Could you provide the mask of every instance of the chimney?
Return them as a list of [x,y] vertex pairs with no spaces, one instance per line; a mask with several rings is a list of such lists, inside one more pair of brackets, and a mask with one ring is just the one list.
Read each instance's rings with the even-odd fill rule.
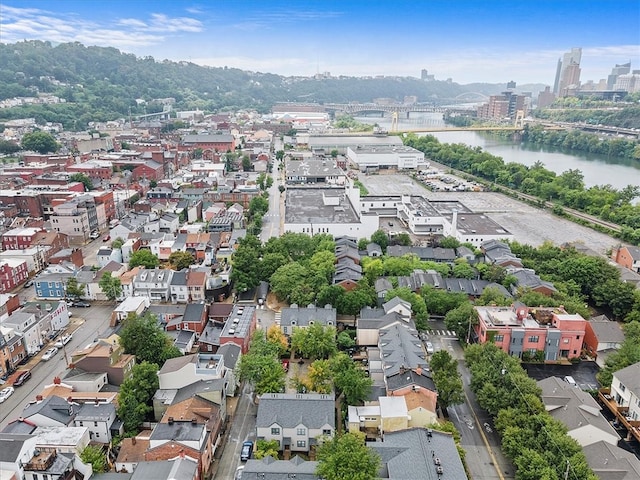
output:
[[191,420],[192,425],[197,425],[197,421],[196,417],[193,417]]
[[56,385],[60,385],[61,383],[61,378],[58,376],[56,376],[55,378],[54,376],[53,383]]
[[174,418],[173,417],[169,417],[168,419],[168,423],[169,425],[173,425],[174,421]]
[[36,397],[36,401],[41,401],[43,400],[43,396],[41,395],[37,395]]
[[451,229],[452,229],[451,235],[454,236],[456,236],[457,228],[457,222],[458,214],[457,210],[454,209],[453,212],[452,221],[452,225]]
[[415,372],[416,374],[421,376],[422,374],[422,367],[418,366],[415,370]]
[[131,442],[132,440],[132,445],[136,445],[137,439],[135,436],[133,438],[132,436]]

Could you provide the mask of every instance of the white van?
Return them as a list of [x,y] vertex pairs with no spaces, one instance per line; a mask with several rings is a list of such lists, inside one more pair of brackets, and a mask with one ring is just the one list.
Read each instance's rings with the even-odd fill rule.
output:
[[577,382],[575,380],[572,376],[565,376],[564,379],[564,381],[568,383],[569,385],[573,386],[577,386]]

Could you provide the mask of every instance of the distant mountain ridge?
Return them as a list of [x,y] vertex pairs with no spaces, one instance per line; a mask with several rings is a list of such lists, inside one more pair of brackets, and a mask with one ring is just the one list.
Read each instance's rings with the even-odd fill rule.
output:
[[34,96],[36,92],[49,93],[65,100],[66,104],[26,106],[0,110],[0,120],[36,115],[47,121],[56,116],[61,116],[63,123],[75,122],[76,128],[88,121],[113,119],[132,114],[152,113],[161,109],[163,102],[157,100],[172,98],[176,109],[200,109],[207,112],[247,108],[268,112],[273,104],[280,102],[312,102],[321,103],[370,102],[377,98],[390,98],[401,103],[407,97],[415,96],[419,102],[445,103],[469,91],[489,95],[502,92],[507,84],[477,84],[463,85],[441,81],[425,81],[410,77],[392,77],[372,78],[346,77],[321,79],[283,76],[224,67],[204,67],[189,62],[157,61],[151,57],[139,57],[121,52],[115,48],[87,47],[77,42],[56,45],[40,41],[25,41],[11,44],[0,44],[0,100],[21,96]]

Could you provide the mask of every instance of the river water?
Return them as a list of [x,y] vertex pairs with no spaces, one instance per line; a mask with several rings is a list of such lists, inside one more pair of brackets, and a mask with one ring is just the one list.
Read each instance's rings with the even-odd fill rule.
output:
[[[621,158],[612,158],[605,156],[586,153],[582,154],[570,154],[550,148],[513,141],[483,133],[467,131],[454,131],[452,132],[435,132],[429,133],[443,143],[461,143],[474,147],[478,146],[489,153],[503,158],[506,163],[514,162],[530,166],[539,161],[543,163],[546,168],[559,174],[570,169],[580,170],[583,174],[586,187],[609,184],[619,190],[628,185],[640,185],[640,162]],[[409,119],[399,119],[399,130],[413,128],[427,128],[445,126],[440,114],[423,114]],[[391,129],[391,122],[389,118],[358,117],[357,120],[364,123],[376,123],[384,128]]]

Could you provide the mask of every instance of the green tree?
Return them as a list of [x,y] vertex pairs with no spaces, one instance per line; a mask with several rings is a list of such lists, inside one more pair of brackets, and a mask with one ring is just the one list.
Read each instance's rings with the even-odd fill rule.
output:
[[308,384],[306,385],[309,391],[325,394],[331,393],[333,386],[333,380],[332,382],[333,373],[331,367],[331,363],[329,360],[322,359],[318,360],[315,360],[309,367],[307,371]]
[[86,464],[91,464],[94,473],[103,473],[108,471],[108,463],[105,450],[101,446],[93,445],[87,445],[80,453],[80,459]]
[[122,295],[122,287],[120,279],[116,277],[113,277],[111,272],[104,272],[102,276],[99,281],[99,287],[109,300],[114,301]]
[[133,268],[137,266],[142,266],[148,269],[153,269],[159,266],[159,258],[148,249],[139,249],[131,255],[129,262],[129,269]]
[[9,155],[17,152],[20,150],[20,146],[17,144],[11,141],[5,140],[0,140],[0,153],[5,154],[9,154]]
[[438,241],[440,247],[445,248],[457,248],[462,244],[454,237],[445,237]]
[[319,446],[317,453],[318,463],[316,474],[326,480],[372,480],[377,478],[380,462],[379,456],[371,449],[366,446],[363,433],[346,433],[326,440]]
[[181,356],[181,352],[174,346],[172,340],[163,330],[159,324],[156,316],[152,312],[148,312],[141,316],[134,313],[130,313],[123,323],[123,327],[120,331],[120,343],[124,348],[126,353],[134,354],[138,362],[145,362],[163,365],[167,359]]
[[472,279],[477,277],[477,272],[466,260],[462,259],[457,259],[454,264],[452,271],[452,275],[456,278],[461,278]]
[[249,382],[253,384],[255,394],[260,395],[264,393],[278,393],[284,391],[286,378],[286,373],[279,357],[282,347],[279,343],[267,341],[261,329],[253,334],[250,348],[247,354],[241,356],[240,363],[238,368],[240,380]]
[[251,199],[249,206],[249,217],[252,218],[256,216],[262,217],[268,210],[269,206],[268,201],[265,197],[261,196],[256,196]]
[[421,289],[421,294],[424,299],[427,310],[434,315],[446,315],[449,311],[454,309],[465,303],[469,302],[467,295],[463,293],[451,292],[442,289],[438,289],[431,286],[426,286]]
[[85,293],[85,284],[79,284],[76,278],[72,277],[67,280],[66,286],[66,296],[69,298],[80,298],[84,297]]
[[53,153],[58,150],[59,146],[54,137],[49,133],[41,131],[33,131],[35,132],[28,133],[23,136],[21,145],[24,150],[34,151],[42,154]]
[[347,350],[355,346],[355,341],[351,334],[346,330],[339,333],[337,337],[337,345],[340,350]]
[[196,260],[190,252],[176,251],[171,253],[168,259],[170,264],[174,267],[174,270],[179,271],[185,269],[194,264]]
[[294,327],[291,337],[291,346],[292,350],[298,352],[305,358],[318,359],[324,359],[328,358],[337,352],[336,337],[336,332],[334,327],[324,326],[317,322],[314,323],[305,328],[301,327]]
[[247,155],[243,155],[241,160],[242,164],[243,171],[247,172],[252,170],[253,164],[252,166],[251,158]]
[[477,324],[477,313],[470,301],[466,301],[455,308],[446,313],[444,321],[448,329],[456,331],[459,339],[466,339],[473,325]]
[[240,240],[240,244],[232,258],[232,263],[233,267],[230,278],[234,283],[235,291],[242,292],[252,289],[257,286],[260,281],[258,265],[260,256],[262,255],[260,241],[255,235],[248,235]]
[[433,374],[433,380],[438,393],[438,401],[444,410],[449,406],[464,403],[464,398],[463,383],[460,375],[457,370],[457,361],[445,350],[440,350],[433,354],[431,360],[431,367]]
[[94,189],[93,182],[90,177],[82,173],[74,173],[69,176],[69,181],[72,182],[76,182],[83,183],[84,185],[84,190],[86,191],[90,191]]
[[114,249],[120,249],[125,242],[121,237],[117,237],[116,239],[112,241],[111,246]]
[[259,459],[257,460],[270,456],[275,459],[279,459],[279,442],[276,440],[269,440],[259,439],[256,443],[256,448],[254,452],[254,458]]
[[358,369],[352,359],[347,354],[340,352],[330,358],[330,364],[333,375],[334,386],[349,405],[362,405],[369,395],[373,384],[372,379],[367,376],[364,370]]
[[376,230],[371,236],[371,242],[378,244],[381,248],[383,252],[386,252],[387,247],[389,243],[389,238],[387,233],[382,230]]
[[123,420],[124,425],[125,435],[134,435],[141,424],[153,410],[151,401],[155,393],[159,386],[159,382],[157,374],[158,370],[158,365],[144,361],[142,363],[134,365],[131,376],[122,383],[119,394],[117,412],[119,418]]

